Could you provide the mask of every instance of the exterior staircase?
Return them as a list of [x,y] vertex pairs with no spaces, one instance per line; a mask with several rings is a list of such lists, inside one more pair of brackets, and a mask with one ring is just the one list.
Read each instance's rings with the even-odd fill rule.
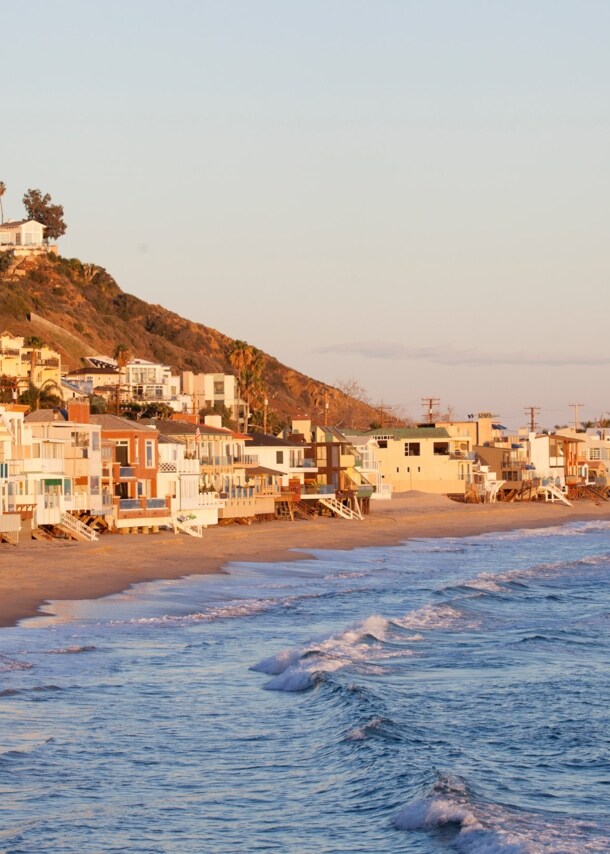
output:
[[326,498],[320,498],[319,503],[331,510],[335,514],[349,520],[358,519],[362,521],[363,517],[359,510],[355,510],[343,504],[334,497],[328,497]]
[[571,507],[572,503],[568,500],[562,491],[558,487],[553,484],[548,484],[538,488],[540,493],[549,495],[551,501],[559,501],[564,504]]
[[77,540],[92,542],[98,540],[98,534],[91,528],[84,524],[78,519],[69,513],[63,511],[60,522],[55,526],[60,530]]
[[172,517],[172,522],[174,533],[177,534],[181,532],[193,537],[199,538],[203,538],[203,530],[204,526],[198,523],[191,518],[183,513]]
[[315,504],[316,503],[305,500],[301,500],[294,505],[295,513],[303,518],[309,519],[317,517],[317,512]]

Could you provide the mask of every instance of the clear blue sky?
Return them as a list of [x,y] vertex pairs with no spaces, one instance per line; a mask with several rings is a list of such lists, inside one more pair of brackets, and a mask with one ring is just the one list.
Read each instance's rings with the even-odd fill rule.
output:
[[21,218],[23,191],[36,186],[64,205],[68,231],[60,243],[61,253],[105,265],[124,290],[254,344],[301,371],[328,382],[355,377],[375,401],[401,405],[419,418],[421,396],[435,395],[458,415],[491,409],[513,427],[525,421],[523,406],[542,406],[540,421],[549,427],[572,418],[568,403],[583,403],[582,418],[610,411],[608,338],[610,187],[610,5],[606,0],[502,2],[491,0],[369,0],[197,2],[32,0],[26,5],[2,3],[2,114],[0,177],[6,184],[5,216]]

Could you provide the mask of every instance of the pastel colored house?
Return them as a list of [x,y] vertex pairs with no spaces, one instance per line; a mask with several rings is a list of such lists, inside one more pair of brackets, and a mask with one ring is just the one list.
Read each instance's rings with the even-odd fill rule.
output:
[[471,479],[474,456],[469,435],[451,436],[446,429],[431,425],[413,428],[390,428],[368,431],[364,435],[375,439],[378,448],[374,450],[384,484],[390,484],[393,492],[405,492],[413,490],[434,494],[464,495]]

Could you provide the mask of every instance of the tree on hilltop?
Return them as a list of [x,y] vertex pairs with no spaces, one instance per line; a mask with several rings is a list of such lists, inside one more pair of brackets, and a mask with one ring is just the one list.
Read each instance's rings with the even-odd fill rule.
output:
[[2,198],[6,192],[6,186],[4,182],[0,181],[0,222],[2,223],[4,222],[4,218],[2,202]]
[[56,204],[52,204],[51,196],[47,193],[43,195],[39,189],[29,189],[23,197],[23,203],[27,213],[28,219],[37,221],[45,227],[45,240],[55,240],[65,234],[67,227],[63,219],[64,213],[64,209],[62,205]]

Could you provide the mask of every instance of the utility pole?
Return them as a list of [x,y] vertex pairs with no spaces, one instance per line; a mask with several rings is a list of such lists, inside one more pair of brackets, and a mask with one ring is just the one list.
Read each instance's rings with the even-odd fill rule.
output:
[[263,414],[263,434],[267,434],[267,423],[268,405],[269,401],[267,396],[265,395],[264,399]]
[[440,399],[435,397],[431,397],[427,398],[421,398],[422,411],[424,418],[430,424],[434,423],[435,410],[438,411],[438,407],[440,403]]
[[532,406],[525,407],[524,411],[526,415],[529,414],[530,420],[530,432],[535,432],[536,428],[535,418],[537,413],[541,412],[541,408],[536,406],[530,405]]
[[574,403],[568,405],[574,409],[574,427],[575,433],[578,429],[579,419],[579,408],[585,405],[581,403]]

